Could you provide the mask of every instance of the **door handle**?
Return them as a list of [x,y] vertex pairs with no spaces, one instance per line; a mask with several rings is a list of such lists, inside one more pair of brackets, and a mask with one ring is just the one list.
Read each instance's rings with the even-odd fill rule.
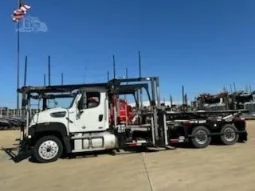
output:
[[100,114],[99,117],[99,121],[100,123],[103,119],[103,114]]

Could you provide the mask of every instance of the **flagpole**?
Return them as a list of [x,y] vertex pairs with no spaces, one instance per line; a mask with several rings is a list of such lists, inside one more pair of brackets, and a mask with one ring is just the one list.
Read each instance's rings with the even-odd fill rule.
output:
[[[20,32],[19,30],[20,24],[18,20],[17,25],[17,89],[18,89],[20,84],[19,79],[20,81],[19,77],[20,79]],[[19,110],[19,94],[17,90],[17,113]],[[21,1],[22,0],[18,0],[18,8],[20,7]]]

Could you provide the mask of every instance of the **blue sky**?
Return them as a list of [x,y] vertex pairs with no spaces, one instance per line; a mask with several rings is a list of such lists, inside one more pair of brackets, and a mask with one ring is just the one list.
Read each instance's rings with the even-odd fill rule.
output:
[[[62,71],[64,75],[64,83],[103,82],[107,77],[107,70],[112,76],[112,54],[116,56],[117,76],[125,75],[125,67],[129,68],[129,76],[138,76],[137,52],[141,50],[143,75],[148,76],[152,75],[160,77],[162,100],[172,94],[175,100],[180,100],[181,92],[181,86],[184,85],[189,98],[193,98],[198,92],[218,92],[226,85],[227,89],[231,83],[235,82],[237,88],[243,88],[248,84],[254,88],[255,38],[255,14],[254,10],[255,0],[156,0],[109,0],[105,1],[99,0],[90,1],[86,0],[62,1],[58,0],[50,1],[26,0],[25,2],[33,7],[27,12],[31,17],[36,17],[47,25],[48,32],[21,32],[21,83],[23,83],[24,56],[28,55],[28,85],[43,85],[43,76],[47,71],[47,56],[51,54],[52,66],[52,84],[60,84]],[[1,82],[0,106],[16,107],[16,38],[15,25],[12,21],[10,15],[17,5],[17,0],[2,1],[0,12],[0,21],[1,25],[0,42]]]

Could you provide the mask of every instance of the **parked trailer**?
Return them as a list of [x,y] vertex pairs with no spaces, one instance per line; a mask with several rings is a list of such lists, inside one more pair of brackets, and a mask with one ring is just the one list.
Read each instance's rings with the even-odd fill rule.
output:
[[243,91],[238,91],[240,92],[235,92],[230,94],[229,92],[222,92],[218,94],[213,95],[211,94],[202,94],[195,100],[194,105],[196,109],[203,109],[207,111],[214,111],[235,110],[246,110],[245,114],[242,115],[247,119],[254,119],[255,115],[255,92],[248,93]]
[[[39,162],[43,163],[56,161],[60,156],[72,153],[80,153],[93,152],[107,150],[125,150],[131,148],[146,147],[167,148],[174,142],[191,142],[195,148],[204,148],[209,145],[213,136],[221,138],[222,142],[227,145],[233,144],[239,141],[247,141],[247,137],[246,124],[244,119],[240,118],[238,113],[233,113],[223,117],[219,115],[210,116],[206,113],[202,114],[198,112],[194,113],[189,113],[185,112],[175,113],[167,112],[160,104],[159,77],[144,77],[142,78],[115,79],[105,83],[69,85],[41,87],[23,87],[18,90],[22,95],[22,106],[26,111],[26,123],[21,130],[20,147],[19,153],[22,154],[25,152],[32,151],[34,158]],[[121,123],[119,108],[116,102],[120,95],[126,95],[128,94],[133,95],[139,108],[138,115],[139,120],[133,122]],[[31,99],[41,99],[45,107],[47,99],[57,97],[62,97],[66,92],[67,96],[73,95],[73,100],[69,108],[55,108],[49,109],[45,108],[33,116],[30,115],[30,104]],[[145,111],[140,106],[138,91],[142,89],[146,93],[151,106]],[[109,122],[110,111],[114,111],[113,123]],[[89,103],[92,97],[93,104]]]
[[21,126],[23,123],[22,119],[21,118],[13,117],[0,117],[0,130],[19,130]]
[[[242,142],[247,140],[247,136],[245,120],[244,118],[240,117],[240,112],[233,111],[217,112],[204,112],[206,111],[198,112],[184,112],[180,113],[176,112],[166,112],[167,125],[169,130],[170,142],[176,143],[185,142],[191,142],[194,147],[200,148],[204,148],[208,146],[211,142],[212,138],[219,138],[223,144],[228,145],[234,144],[238,141]],[[201,141],[205,144],[196,144]]]

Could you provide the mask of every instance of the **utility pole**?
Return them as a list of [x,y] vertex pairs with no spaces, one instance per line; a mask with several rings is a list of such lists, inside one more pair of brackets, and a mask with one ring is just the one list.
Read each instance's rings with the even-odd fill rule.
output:
[[172,101],[172,97],[173,96],[169,95],[170,107],[172,107],[172,103],[173,99]]
[[185,100],[184,95],[185,97],[184,92],[184,86],[182,86],[182,104],[184,105]]
[[109,71],[107,71],[107,81],[111,80],[110,79]]
[[[127,80],[128,76],[128,68],[126,68],[126,72],[125,77]],[[124,95],[124,99],[126,100],[126,95]],[[129,82],[125,83],[128,84],[128,83]]]
[[[19,89],[20,84],[19,79],[20,81],[20,30],[19,32],[20,24],[18,20],[17,25],[17,90]],[[18,90],[17,93],[17,111],[19,111],[19,95]],[[21,4],[21,0],[18,0],[18,8],[20,8]]]
[[234,81],[233,85],[234,89],[234,92],[236,92],[236,86]]
[[187,92],[184,97],[185,101],[185,105],[188,105],[188,101]]
[[24,86],[26,86],[27,78],[27,60],[28,62],[27,57],[26,55],[25,60],[25,64],[24,77]]
[[[128,68],[126,68],[126,78],[128,78]],[[128,82],[127,83],[128,85]]]
[[138,54],[139,58],[138,57],[139,61],[138,64],[139,62],[139,77],[141,77],[142,76],[141,69],[142,71],[141,66],[141,55],[139,50]]
[[114,80],[116,77],[116,71],[115,60],[115,56],[113,54],[113,68]]
[[64,77],[62,72],[61,74],[61,85],[65,84],[64,83]]
[[[141,69],[142,71],[141,64],[141,55],[139,50],[138,54],[138,58],[139,70],[139,75],[140,79],[142,77],[142,73]],[[142,100],[143,96],[143,92],[141,88],[140,91],[140,99],[141,107],[143,107],[143,98]]]
[[44,86],[46,86],[46,74],[44,74]]
[[50,87],[51,83],[51,59],[49,55],[48,57],[48,84]]

